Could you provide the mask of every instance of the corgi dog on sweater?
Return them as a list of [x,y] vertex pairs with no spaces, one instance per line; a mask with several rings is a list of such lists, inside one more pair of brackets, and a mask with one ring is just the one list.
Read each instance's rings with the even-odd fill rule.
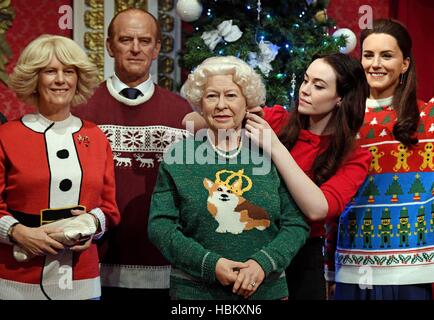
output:
[[[251,180],[247,178],[250,185],[246,188],[242,189],[242,177],[245,177],[242,170],[237,172],[222,170],[217,173],[217,178],[215,182],[205,178],[202,183],[208,192],[207,207],[209,212],[219,224],[218,228],[215,231],[219,233],[224,233],[241,234],[243,231],[255,229],[263,231],[270,226],[270,221],[268,213],[263,208],[253,205],[240,195],[251,188]],[[233,173],[225,181],[221,181],[219,175],[223,172]],[[228,184],[234,176],[241,177],[232,184]]]

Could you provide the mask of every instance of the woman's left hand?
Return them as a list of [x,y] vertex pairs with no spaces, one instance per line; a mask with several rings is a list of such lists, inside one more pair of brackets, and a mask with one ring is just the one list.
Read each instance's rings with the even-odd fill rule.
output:
[[246,134],[253,142],[266,151],[270,154],[272,149],[276,144],[280,142],[277,136],[266,120],[265,120],[256,114],[250,112],[246,114],[247,121],[245,126]]
[[[93,238],[93,236],[90,237],[90,238],[83,243],[83,241],[81,241],[68,249],[72,250],[70,251],[80,252],[85,250],[89,248],[92,242]],[[78,216],[84,214],[88,213],[87,212],[83,210],[71,210],[72,215],[74,216]],[[99,223],[97,219],[94,215],[91,214],[94,219],[97,229],[98,229]]]
[[84,251],[90,247],[93,239],[93,237],[91,237],[83,243],[82,242],[73,246],[69,248],[72,251],[79,252]]
[[265,274],[261,266],[254,260],[245,261],[248,266],[247,268],[240,269],[238,276],[234,284],[233,289],[233,293],[235,293],[242,296],[246,299],[256,292],[257,288],[261,285],[265,277]]

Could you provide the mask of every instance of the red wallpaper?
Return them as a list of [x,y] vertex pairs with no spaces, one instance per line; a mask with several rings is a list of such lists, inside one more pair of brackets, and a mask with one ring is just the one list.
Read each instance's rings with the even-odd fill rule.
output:
[[[20,0],[12,0],[12,5],[15,11],[16,16],[11,27],[7,32],[6,37],[9,44],[13,52],[13,57],[7,65],[7,70],[9,74],[13,69],[21,51],[29,42],[38,36],[45,33],[63,35],[63,36],[72,37],[72,30],[61,30],[58,25],[58,20],[62,15],[58,13],[60,5],[72,5],[72,0],[40,0],[36,1]],[[17,100],[13,92],[0,82],[0,111],[10,120],[18,117],[33,109],[25,105]]]
[[[356,35],[358,41],[361,30],[359,27],[359,19],[361,16],[359,13],[359,8],[364,5],[368,5],[372,7],[373,19],[384,18],[389,17],[390,12],[389,8],[390,0],[331,0],[328,7],[328,16],[336,22],[337,28],[350,28]],[[357,57],[361,56],[359,55],[360,47],[358,42],[357,46],[350,55]]]
[[399,0],[397,10],[397,18],[404,23],[405,23],[412,37],[414,50],[414,57],[416,64],[418,83],[418,98],[427,101],[434,96],[434,61],[433,57],[434,47],[434,22],[433,18],[434,14],[434,2],[431,0]]

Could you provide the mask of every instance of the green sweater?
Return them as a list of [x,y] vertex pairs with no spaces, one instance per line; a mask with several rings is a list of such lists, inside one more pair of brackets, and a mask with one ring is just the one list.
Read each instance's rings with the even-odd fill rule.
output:
[[[231,291],[233,285],[224,286],[216,279],[215,272],[216,263],[221,257],[242,262],[252,259],[260,264],[265,273],[265,279],[251,299],[279,299],[288,295],[284,271],[308,237],[309,229],[300,211],[289,194],[274,165],[267,175],[254,175],[252,169],[261,167],[254,164],[259,154],[243,146],[242,151],[235,159],[227,160],[214,153],[208,142],[197,141],[187,139],[172,146],[160,167],[156,185],[152,198],[148,228],[149,238],[159,249],[172,265],[170,292],[172,299],[242,299]],[[197,164],[197,158],[192,164],[185,164],[187,158],[205,148],[216,164]],[[181,151],[183,155],[181,163],[168,164],[168,158]]]

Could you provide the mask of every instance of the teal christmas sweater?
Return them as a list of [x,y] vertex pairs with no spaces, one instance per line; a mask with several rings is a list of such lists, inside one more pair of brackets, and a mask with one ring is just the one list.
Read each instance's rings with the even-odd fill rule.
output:
[[336,271],[335,278],[337,282],[367,285],[398,285],[434,282],[434,124],[434,104],[420,104],[420,120],[417,131],[418,145],[408,148],[394,139],[392,132],[397,116],[390,99],[368,100],[364,124],[358,135],[360,145],[371,152],[372,160],[368,176],[348,208],[340,217],[337,248],[335,257]]
[[252,259],[260,264],[266,275],[264,281],[250,299],[280,299],[288,295],[284,270],[307,239],[309,230],[301,212],[293,201],[277,171],[268,158],[263,158],[260,151],[249,147],[246,138],[240,153],[232,159],[226,159],[214,152],[208,141],[198,141],[190,138],[173,145],[167,153],[160,167],[157,181],[152,198],[148,229],[149,238],[172,264],[170,284],[170,294],[173,299],[219,299],[234,300],[242,298],[232,293],[232,285],[224,286],[215,278],[215,266],[221,257],[242,262]]

